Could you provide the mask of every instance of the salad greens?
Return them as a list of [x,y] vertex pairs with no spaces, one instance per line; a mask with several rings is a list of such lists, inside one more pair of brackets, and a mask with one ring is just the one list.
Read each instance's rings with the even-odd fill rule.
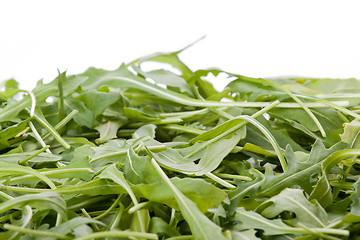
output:
[[[190,70],[177,56],[181,51],[170,53],[156,53],[122,65],[114,71],[91,68],[81,74],[69,76],[64,72],[47,85],[41,79],[32,91],[21,90],[14,79],[3,82],[0,95],[0,239],[38,240],[45,239],[167,239],[171,240],[190,239],[208,240],[255,239],[356,239],[360,232],[360,137],[360,80],[352,79],[278,78],[265,79],[248,77],[215,69]],[[210,75],[224,74],[232,80],[223,91],[218,92],[206,78]],[[146,70],[143,63],[156,62],[160,64],[158,69]]]

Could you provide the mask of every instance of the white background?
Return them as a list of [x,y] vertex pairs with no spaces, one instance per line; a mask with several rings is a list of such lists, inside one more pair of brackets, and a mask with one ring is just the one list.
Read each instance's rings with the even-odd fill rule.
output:
[[[99,1],[85,0],[41,0],[23,1],[18,0],[6,1],[0,0],[0,81],[14,78],[20,82],[22,88],[32,89],[38,79],[49,81],[56,77],[58,69],[73,74],[81,73],[91,66],[111,70],[116,68],[123,62],[127,63],[139,57],[155,52],[165,52],[178,50],[206,34],[206,38],[181,54],[180,58],[193,70],[214,67],[252,77],[295,76],[344,78],[352,77],[360,78],[360,1],[350,0],[333,1],[311,0],[258,0],[246,1],[224,0],[220,1],[186,0],[135,0],[127,1],[103,0]],[[218,88],[222,88],[225,83],[217,82]]]

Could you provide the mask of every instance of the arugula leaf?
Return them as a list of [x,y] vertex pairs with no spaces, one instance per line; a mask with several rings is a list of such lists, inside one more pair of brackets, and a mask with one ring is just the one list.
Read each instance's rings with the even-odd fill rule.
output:
[[201,213],[194,203],[185,196],[167,177],[156,162],[155,160],[151,160],[153,165],[167,186],[173,193],[177,203],[185,219],[188,223],[191,230],[195,237],[199,239],[214,239],[212,238],[221,239],[226,239],[221,233],[221,228],[209,220],[206,216]]
[[[180,50],[167,53],[156,53],[137,59],[114,70],[90,68],[81,74],[72,75],[62,72],[50,83],[39,81],[32,91],[21,90],[14,78],[2,83],[0,93],[0,223],[1,227],[0,239],[94,239],[99,238],[146,239],[353,239],[360,234],[359,174],[359,126],[360,81],[356,79],[278,78],[254,78],[217,69],[190,69],[180,58],[180,54],[191,45]],[[209,80],[211,76],[225,76],[231,81],[225,89],[217,91]],[[149,70],[148,62],[155,62],[154,68]]]
[[325,211],[319,204],[315,202],[311,202],[306,198],[301,190],[297,189],[292,189],[286,188],[281,192],[260,205],[256,210],[258,212],[263,216],[267,218],[273,218],[285,211],[293,212],[296,216],[290,220],[286,220],[287,223],[293,225],[291,226],[296,226],[297,224],[301,224],[307,227],[326,227],[329,221],[327,215]]

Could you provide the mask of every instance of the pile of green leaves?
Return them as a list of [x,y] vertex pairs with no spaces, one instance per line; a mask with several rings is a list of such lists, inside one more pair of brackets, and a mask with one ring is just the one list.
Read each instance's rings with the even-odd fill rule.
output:
[[[5,81],[0,94],[0,239],[79,239],[215,239],[355,239],[360,233],[360,162],[357,157],[360,153],[360,107],[360,81],[353,79],[276,78],[272,79],[251,78],[215,69],[191,71],[178,57],[179,52],[159,53],[138,59],[113,71],[91,68],[82,74],[71,76],[62,73],[50,83],[39,81],[32,91],[19,90],[16,80]],[[208,74],[229,76],[232,80],[222,92],[217,91],[207,79]],[[159,69],[145,70],[146,62],[158,62]]]

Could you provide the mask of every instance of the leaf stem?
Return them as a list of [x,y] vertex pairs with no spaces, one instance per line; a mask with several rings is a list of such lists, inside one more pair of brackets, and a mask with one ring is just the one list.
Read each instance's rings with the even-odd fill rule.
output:
[[266,136],[270,143],[273,147],[279,159],[281,166],[284,172],[287,168],[287,163],[285,159],[281,149],[277,141],[276,140],[268,130],[259,122],[253,118],[249,116],[244,116],[238,116],[238,118],[243,119],[251,123],[255,126]]
[[[162,88],[150,83],[126,77],[118,76],[112,76],[102,80],[103,81],[116,79],[117,80],[123,81],[135,86],[140,89],[162,98],[166,99],[179,104],[198,107],[251,107],[256,108],[269,106],[272,103],[266,102],[230,102],[210,101],[194,99],[178,93]],[[317,108],[326,107],[328,106],[321,103],[304,103],[295,97],[299,101],[295,103],[288,102],[286,103],[281,103],[277,105],[277,107],[286,108]]]
[[[43,148],[46,148],[47,145],[43,140],[35,127],[31,121],[30,120],[29,125],[36,139],[40,144]],[[48,147],[45,151],[49,153],[51,153],[51,152]]]
[[132,207],[127,211],[131,214],[141,209],[147,205],[149,205],[149,202],[142,202]]
[[[59,95],[58,104],[58,121],[59,121],[64,118],[65,114],[64,100],[63,89],[63,78],[58,68],[58,91]],[[65,76],[65,73],[64,74]]]
[[[75,109],[71,112],[63,119],[53,128],[56,130],[58,130],[65,126],[79,111]],[[48,138],[51,135],[50,132],[45,133],[42,137],[44,139]]]
[[231,189],[235,189],[237,187],[229,183],[215,175],[209,172],[207,173],[205,173],[205,175],[214,181],[218,183],[227,188]]
[[55,238],[58,239],[73,239],[72,237],[57,233],[47,231],[28,229],[29,228],[24,228],[14,225],[8,224],[4,224],[4,228],[10,231],[20,232],[20,233],[38,236]]
[[[207,147],[208,146],[219,139],[220,139],[237,130],[244,126],[249,122],[245,120],[245,121],[242,122],[224,132],[220,134],[212,139],[207,141],[207,144],[205,144],[199,147],[195,150],[187,155],[186,157],[189,158]],[[251,117],[255,118],[262,115],[266,112],[272,108],[276,106],[280,103],[277,99],[276,101],[275,101],[271,104],[260,110],[252,115]],[[231,119],[235,119],[239,117],[234,117]]]
[[190,133],[199,135],[205,132],[207,132],[206,131],[190,127],[186,126],[183,126],[175,124],[170,124],[161,126],[163,128],[168,130],[172,130],[182,132]]
[[122,196],[123,195],[119,195],[118,197],[108,209],[103,213],[93,218],[94,220],[98,220],[104,217],[110,213],[118,204]]
[[245,176],[237,175],[222,173],[215,173],[215,175],[219,177],[231,179],[235,179],[245,181],[252,181],[253,179],[249,177]]
[[37,115],[35,114],[34,116],[37,121],[52,135],[65,149],[69,149],[71,147],[60,135],[53,127],[44,120]]
[[157,240],[158,238],[157,234],[141,232],[123,231],[116,231],[112,230],[114,231],[108,231],[92,233],[84,236],[78,237],[77,236],[77,240],[88,240],[102,238],[129,238],[127,239],[136,238],[150,239]]
[[28,161],[37,156],[41,153],[47,150],[47,149],[51,146],[47,145],[46,146],[39,150],[34,153],[26,158],[18,161],[18,162],[20,165],[24,165]]

